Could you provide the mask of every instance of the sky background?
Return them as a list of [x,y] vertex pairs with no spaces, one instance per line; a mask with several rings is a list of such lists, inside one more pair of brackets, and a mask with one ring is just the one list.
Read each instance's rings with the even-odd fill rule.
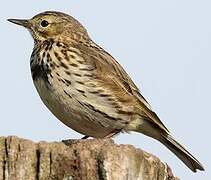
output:
[[209,180],[211,176],[211,132],[210,128],[211,76],[211,1],[205,0],[198,1],[194,0],[150,0],[146,1],[140,0],[127,1],[117,0],[108,0],[104,1],[94,0],[90,1],[78,0],[62,0],[58,1],[46,0],[22,0],[16,1],[8,0],[1,3],[0,10],[0,35],[1,63],[0,80],[1,84],[0,95],[0,136],[14,135],[36,141],[57,141],[70,138],[79,138],[83,136],[65,126],[53,116],[41,101],[33,85],[30,73],[29,60],[33,45],[33,41],[28,32],[23,28],[13,25],[6,21],[7,18],[29,18],[40,12],[47,10],[57,10],[65,12],[75,17],[87,28],[90,35],[96,42],[114,56],[128,72],[146,98],[176,139],[180,142],[201,161],[207,172],[193,173],[180,162],[174,155],[158,142],[138,133],[123,134],[114,139],[116,143],[125,144],[131,144],[154,154],[169,164],[175,174],[183,180]]

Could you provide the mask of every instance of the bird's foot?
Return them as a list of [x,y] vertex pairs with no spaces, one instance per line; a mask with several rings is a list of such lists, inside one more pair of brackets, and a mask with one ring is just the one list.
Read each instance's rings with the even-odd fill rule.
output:
[[66,139],[61,141],[66,145],[70,145],[80,140],[78,139]]
[[70,145],[74,143],[78,142],[82,140],[84,140],[90,137],[88,136],[84,136],[80,139],[68,139],[62,140],[63,143],[67,145]]

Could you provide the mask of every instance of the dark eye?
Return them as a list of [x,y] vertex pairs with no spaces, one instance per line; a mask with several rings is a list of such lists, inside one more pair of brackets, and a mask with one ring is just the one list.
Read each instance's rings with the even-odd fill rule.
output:
[[41,21],[41,26],[43,27],[47,27],[49,24],[49,22],[45,20]]

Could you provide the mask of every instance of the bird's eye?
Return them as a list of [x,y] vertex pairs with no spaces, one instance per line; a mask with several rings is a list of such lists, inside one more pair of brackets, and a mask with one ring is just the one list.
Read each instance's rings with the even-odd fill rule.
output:
[[43,27],[47,27],[49,24],[49,22],[45,20],[41,21],[41,26]]

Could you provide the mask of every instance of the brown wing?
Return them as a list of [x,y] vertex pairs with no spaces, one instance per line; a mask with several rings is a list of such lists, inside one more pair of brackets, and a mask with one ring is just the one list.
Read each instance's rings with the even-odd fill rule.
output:
[[[95,44],[94,43],[88,46],[80,45],[79,49],[83,50],[82,54],[85,54],[88,62],[92,67],[95,67],[96,74],[98,81],[98,83],[110,90],[118,99],[119,101],[124,102],[125,105],[131,104],[138,107],[139,108],[141,112],[140,114],[144,114],[148,116],[151,121],[159,126],[163,130],[168,132],[168,130],[161,121],[158,117],[151,109],[150,105],[140,93],[139,89],[137,87],[122,67],[111,55]],[[88,60],[87,56],[89,57]]]

